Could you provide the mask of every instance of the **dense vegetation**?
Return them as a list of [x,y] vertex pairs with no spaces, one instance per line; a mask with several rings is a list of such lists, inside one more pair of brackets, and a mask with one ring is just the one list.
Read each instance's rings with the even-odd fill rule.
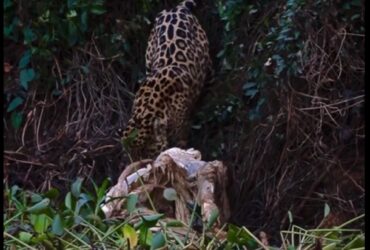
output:
[[[327,0],[305,1],[300,0],[256,1],[228,0],[206,0],[201,2],[194,12],[207,32],[216,71],[216,83],[206,89],[193,116],[189,146],[201,150],[205,160],[220,159],[229,167],[230,186],[229,190],[232,212],[231,223],[238,225],[228,227],[228,243],[248,246],[250,250],[262,246],[252,233],[266,232],[272,245],[283,245],[287,248],[296,249],[303,240],[307,240],[305,247],[330,246],[325,249],[350,249],[363,246],[364,180],[364,0],[341,1]],[[4,0],[4,182],[5,188],[4,235],[9,248],[45,246],[49,248],[65,246],[87,248],[98,242],[100,247],[124,246],[136,236],[142,246],[150,243],[142,239],[153,223],[147,223],[137,236],[129,222],[104,221],[99,206],[108,184],[104,179],[110,177],[113,184],[129,159],[115,133],[127,123],[134,94],[144,73],[144,56],[147,38],[155,15],[164,8],[174,6],[177,1],[143,0],[111,1],[98,0],[38,1],[16,1]],[[225,242],[211,241],[212,237],[204,232],[202,244],[223,248]],[[177,246],[187,243],[170,242],[166,231],[151,238]],[[76,182],[76,175],[92,181],[85,181],[86,191],[82,191],[80,181]],[[300,227],[316,229],[306,231]],[[162,218],[150,218],[156,222]]]
[[[138,200],[137,195],[128,195],[125,205],[130,214],[125,220],[113,219],[105,219],[100,208],[109,182],[105,180],[100,187],[92,182],[94,188],[93,192],[86,191],[82,186],[82,179],[77,179],[70,187],[71,191],[66,194],[62,203],[57,202],[57,197],[61,195],[57,189],[51,189],[41,195],[30,191],[22,191],[17,185],[5,190],[4,236],[6,249],[36,249],[41,246],[45,249],[131,249],[140,245],[144,249],[156,249],[166,246],[172,249],[182,249],[186,247],[208,249],[237,249],[244,246],[250,249],[281,249],[277,247],[267,247],[268,239],[265,233],[260,233],[260,239],[252,234],[246,227],[238,227],[229,223],[226,237],[222,239],[215,233],[211,231],[212,221],[206,226],[200,236],[194,239],[188,225],[183,222],[172,219],[166,221],[162,214],[148,215],[141,215],[136,206]],[[365,217],[361,215],[331,229],[318,229],[308,230],[292,225],[286,230],[281,231],[281,239],[284,249],[309,249],[313,248],[318,249],[355,249],[364,249],[364,234],[358,229],[348,228]],[[184,239],[180,238],[179,230],[184,235],[190,235]],[[330,210],[327,206],[324,216],[328,215]],[[161,230],[154,228],[159,222]],[[156,230],[153,234],[151,229]]]

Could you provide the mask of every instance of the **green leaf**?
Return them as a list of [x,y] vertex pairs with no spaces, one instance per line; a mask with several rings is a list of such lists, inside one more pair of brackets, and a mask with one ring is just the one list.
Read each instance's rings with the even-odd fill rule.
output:
[[362,7],[362,1],[360,0],[352,0],[350,4],[354,6],[361,7]]
[[28,243],[32,240],[30,239],[34,236],[30,233],[26,232],[20,232],[19,235],[19,239],[23,242]]
[[36,235],[32,238],[31,243],[34,244],[39,244],[43,242],[46,238],[46,235],[44,234],[38,234],[40,235]]
[[23,29],[24,41],[25,44],[29,44],[37,39],[37,37],[34,33],[31,28],[27,27]]
[[7,110],[7,112],[12,112],[14,110],[24,102],[24,100],[20,97],[15,97],[9,104]]
[[128,224],[125,224],[122,229],[124,236],[124,238],[128,239],[130,246],[130,248],[135,248],[137,246],[138,240],[138,236],[134,228]]
[[84,65],[80,66],[84,74],[88,74],[89,73],[89,69],[88,66],[82,66]]
[[338,243],[335,242],[331,243],[323,247],[322,250],[333,250],[338,249],[337,244]]
[[163,214],[155,214],[157,215],[152,215],[142,216],[142,218],[144,222],[144,224],[149,225],[147,226],[152,227],[156,225],[159,219],[163,217],[165,215]]
[[71,21],[69,22],[68,23],[68,42],[69,46],[74,46],[78,41],[78,30],[76,25]]
[[146,227],[142,227],[140,230],[139,237],[139,244],[145,246],[149,246],[151,245],[153,236],[151,231]]
[[77,178],[75,182],[72,185],[71,189],[72,195],[76,198],[78,198],[80,196],[82,183],[83,182],[83,178],[79,178],[81,177]]
[[[39,21],[44,23],[49,22],[50,18],[50,10],[46,10],[46,12],[42,14],[39,18]],[[47,34],[46,34],[44,35],[49,35]]]
[[216,56],[218,58],[219,58],[223,57],[225,53],[225,49],[224,49],[220,51],[219,51]]
[[22,87],[26,90],[28,90],[28,83],[34,79],[35,77],[35,73],[34,69],[30,68],[26,69],[22,69],[20,73],[20,83]]
[[67,2],[67,6],[69,9],[75,7],[76,6],[77,0],[68,0]]
[[12,21],[10,25],[6,26],[4,26],[4,28],[3,32],[4,36],[8,38],[14,40],[12,41],[18,42],[18,36],[17,27],[19,24],[19,18],[16,16],[15,16]]
[[50,199],[49,198],[45,198],[39,202],[26,210],[28,212],[34,214],[38,214],[44,211],[45,211],[46,207],[47,209],[50,203]]
[[100,200],[104,198],[105,198],[105,194],[107,191],[107,189],[110,183],[110,181],[107,177],[106,180],[105,178],[101,185],[97,190],[97,199]]
[[125,52],[130,52],[131,51],[131,47],[132,47],[129,42],[124,42],[123,44],[123,48]]
[[68,11],[68,13],[66,15],[67,19],[70,19],[77,16],[77,14],[76,10],[72,10]]
[[42,201],[43,198],[40,194],[34,193],[31,195],[31,201],[32,203],[36,203]]
[[47,191],[44,195],[46,197],[52,199],[54,199],[59,196],[60,193],[58,189],[54,188],[51,188],[51,189]]
[[328,204],[326,203],[325,202],[324,211],[324,218],[328,216],[330,212],[330,208]]
[[349,3],[344,3],[343,8],[343,9],[348,10],[351,8]]
[[252,98],[253,97],[259,92],[257,89],[248,89],[248,90],[244,92],[244,95]]
[[58,214],[56,214],[53,219],[52,226],[52,232],[57,235],[60,236],[63,234],[64,230],[64,228],[62,220],[60,215]]
[[85,193],[81,193],[79,197],[81,201],[82,200],[86,202],[92,201],[94,200],[92,196],[89,194]]
[[130,194],[127,198],[127,206],[126,204],[128,212],[131,213],[136,209],[136,205],[138,200],[138,195],[136,194]]
[[360,18],[360,14],[356,14],[352,16],[351,19],[352,21],[356,19]]
[[164,188],[163,195],[163,196],[166,200],[171,201],[175,201],[177,198],[177,193],[175,189],[173,188],[166,188],[165,190]]
[[[84,216],[84,211],[82,210],[81,212],[81,209],[84,205],[88,203],[90,201],[87,199],[82,198],[78,199],[76,204],[74,212],[75,218],[75,224],[79,224],[81,222],[81,218],[79,218]],[[85,194],[81,194],[80,197],[81,197]],[[91,212],[92,214],[92,211],[88,211]]]
[[7,25],[9,26],[4,26],[3,31],[4,38],[5,37],[10,39],[12,38],[11,34],[13,33],[14,27],[13,25]]
[[248,82],[243,85],[243,90],[246,90],[252,88],[256,88],[257,84],[254,82]]
[[100,229],[104,231],[105,229],[106,231],[106,225],[102,224],[103,222],[102,218],[103,219],[104,218],[99,217],[99,215],[97,215],[90,213],[92,214],[87,215],[86,217],[87,219],[92,221],[97,224],[101,227]]
[[219,212],[217,208],[214,208],[211,212],[210,216],[209,217],[208,219],[207,217],[207,227],[208,229],[211,228],[216,221],[219,216]]
[[10,190],[11,196],[13,198],[15,198],[15,195],[19,192],[17,191],[21,191],[21,188],[19,186],[15,185],[13,185]]
[[258,12],[258,9],[251,9],[249,12],[250,16],[251,15]]
[[258,245],[258,244],[250,234],[245,230],[243,230],[243,229],[231,224],[229,224],[229,229],[227,235],[227,241],[231,243],[234,243],[240,246],[245,246],[249,249],[256,249]]
[[248,118],[250,121],[254,121],[260,118],[260,116],[259,111],[258,113],[255,109],[251,109],[253,110],[249,111],[248,116]]
[[159,233],[156,233],[152,239],[151,245],[150,249],[153,250],[160,248],[164,246],[165,246],[166,243],[164,235],[161,232],[157,232]]
[[183,227],[184,225],[185,224],[181,221],[179,220],[172,220],[166,223],[167,228],[168,227]]
[[364,234],[359,234],[361,235],[357,235],[355,238],[342,248],[343,250],[358,249],[364,249],[365,245],[365,238]]
[[57,89],[54,89],[51,94],[56,97],[60,96],[63,92]]
[[72,197],[71,192],[68,192],[66,196],[65,197],[65,205],[68,209],[72,209]]
[[257,110],[259,110],[261,106],[265,103],[266,99],[264,98],[260,98],[257,103]]
[[4,0],[3,5],[4,10],[12,6],[13,5],[13,1],[11,0]]
[[238,233],[242,230],[240,228],[232,224],[230,224],[228,228],[227,237],[227,241],[231,243],[237,243],[237,242],[238,236],[237,238]]
[[100,15],[105,13],[107,11],[100,5],[93,5],[91,9],[90,8],[91,13],[95,14],[96,15]]
[[44,214],[40,214],[38,215],[32,214],[31,217],[31,222],[33,226],[35,231],[40,234],[46,232],[51,222],[50,218],[46,217],[48,216]]
[[23,69],[24,68],[29,64],[31,56],[31,50],[26,50],[23,54],[23,55],[20,60],[19,63],[19,69]]
[[86,10],[84,11],[83,11],[80,17],[80,21],[81,23],[80,27],[83,32],[86,32],[88,27],[88,14]]

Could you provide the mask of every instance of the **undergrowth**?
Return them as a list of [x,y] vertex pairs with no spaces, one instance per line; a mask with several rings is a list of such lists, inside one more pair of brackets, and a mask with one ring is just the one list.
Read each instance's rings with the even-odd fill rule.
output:
[[[221,237],[209,230],[212,224],[208,225],[195,237],[189,237],[181,238],[178,230],[183,229],[188,235],[192,221],[187,225],[183,222],[168,218],[164,218],[162,214],[145,215],[137,206],[137,195],[131,195],[120,199],[125,199],[125,207],[130,213],[126,219],[106,219],[100,207],[104,202],[109,181],[105,180],[101,185],[97,185],[92,181],[93,191],[86,190],[82,179],[78,179],[71,184],[70,191],[62,198],[58,190],[53,188],[44,193],[37,193],[23,190],[17,186],[6,187],[4,191],[4,249],[138,249],[184,249],[188,248],[207,249],[269,249],[285,249],[289,250],[302,249],[364,249],[364,231],[357,229],[352,229],[351,226],[353,222],[363,221],[364,215],[353,218],[341,225],[327,229],[321,228],[308,230],[291,224],[288,229],[280,232],[282,247],[270,246],[267,234],[260,231],[258,237],[245,227],[240,227],[230,224],[223,227],[226,233],[226,237]],[[324,212],[324,218],[330,213],[330,209],[326,208]]]

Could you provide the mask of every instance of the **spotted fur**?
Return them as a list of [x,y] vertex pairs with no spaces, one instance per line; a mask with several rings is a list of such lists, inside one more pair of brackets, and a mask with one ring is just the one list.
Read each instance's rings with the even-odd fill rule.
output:
[[206,34],[200,25],[196,17],[190,11],[195,5],[194,0],[186,0],[170,10],[164,10],[156,17],[154,26],[150,34],[146,54],[146,77],[135,96],[132,115],[123,134],[125,140],[135,129],[137,133],[132,146],[140,155],[153,156],[173,144],[178,146],[178,142],[185,139],[186,123],[194,103],[197,99],[206,81],[212,73],[212,64],[209,54],[209,46]]

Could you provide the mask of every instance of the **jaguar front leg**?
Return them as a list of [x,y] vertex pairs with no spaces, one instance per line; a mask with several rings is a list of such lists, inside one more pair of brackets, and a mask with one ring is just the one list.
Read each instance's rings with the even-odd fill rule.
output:
[[152,144],[149,148],[153,155],[154,154],[158,154],[164,150],[167,149],[168,145],[168,137],[167,139],[168,133],[167,134],[168,127],[168,123],[167,119],[157,118],[154,120],[153,129],[153,136],[154,140]]

